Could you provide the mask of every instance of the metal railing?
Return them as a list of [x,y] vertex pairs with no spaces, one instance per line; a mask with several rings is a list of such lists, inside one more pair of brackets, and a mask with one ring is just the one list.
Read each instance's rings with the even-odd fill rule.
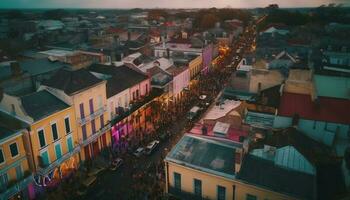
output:
[[91,120],[96,118],[100,116],[105,112],[106,112],[106,106],[104,106],[100,108],[93,113],[84,117],[85,118],[78,118],[78,120],[77,120],[79,124],[79,125],[83,125],[91,121]]
[[89,137],[79,143],[83,146],[85,146],[89,144],[95,140],[107,131],[110,130],[111,126],[112,125],[108,124],[106,125],[102,128],[97,131],[89,136]]
[[30,175],[17,182],[8,188],[7,189],[7,190],[1,193],[0,194],[0,199],[6,199],[6,200],[10,198],[26,188],[33,180],[33,179],[32,175]]
[[40,166],[40,167],[37,172],[38,174],[42,175],[46,175],[67,160],[72,157],[72,156],[80,151],[80,146],[76,146],[72,151],[68,152],[62,156],[58,159],[57,159],[53,162],[45,166]]

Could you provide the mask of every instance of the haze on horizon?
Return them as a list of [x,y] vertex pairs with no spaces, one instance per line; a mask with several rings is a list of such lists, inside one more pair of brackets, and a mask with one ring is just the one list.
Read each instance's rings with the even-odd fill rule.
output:
[[19,8],[157,8],[206,8],[215,7],[219,8],[223,7],[242,8],[248,8],[265,7],[270,4],[276,3],[281,7],[315,7],[324,4],[334,3],[338,4],[340,3],[350,7],[350,0],[0,0],[0,9]]

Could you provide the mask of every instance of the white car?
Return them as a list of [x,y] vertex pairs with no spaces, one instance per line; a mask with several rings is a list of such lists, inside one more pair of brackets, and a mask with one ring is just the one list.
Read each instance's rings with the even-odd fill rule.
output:
[[158,146],[159,142],[158,140],[155,140],[153,141],[147,145],[147,147],[145,149],[145,153],[148,155],[150,155],[154,149]]
[[132,154],[136,156],[136,157],[140,157],[144,152],[144,148],[140,147]]

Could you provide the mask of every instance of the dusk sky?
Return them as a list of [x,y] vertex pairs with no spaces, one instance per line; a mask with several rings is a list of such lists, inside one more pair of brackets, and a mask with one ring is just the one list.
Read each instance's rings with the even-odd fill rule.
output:
[[342,3],[350,7],[350,0],[0,0],[0,8],[136,8],[134,7],[143,8],[152,8],[156,7],[165,8],[192,8],[215,7],[224,7],[243,8],[264,7],[269,4],[276,3],[280,5],[280,7],[309,7],[318,6],[322,4],[337,3]]

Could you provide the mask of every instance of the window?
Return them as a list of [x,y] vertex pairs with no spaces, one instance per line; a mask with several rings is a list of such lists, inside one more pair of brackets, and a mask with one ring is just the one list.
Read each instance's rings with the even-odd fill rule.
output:
[[51,128],[53,137],[53,139],[55,142],[58,138],[58,132],[56,123],[52,123],[54,124],[51,124]]
[[21,165],[17,165],[19,166],[15,167],[16,175],[17,180],[21,180],[23,177],[23,173],[22,166]]
[[58,144],[55,144],[55,148],[56,158],[57,159],[61,158],[62,156],[61,144],[60,143],[56,143]]
[[79,106],[80,110],[80,118],[83,119],[85,118],[84,109],[84,105],[82,102]]
[[17,144],[15,141],[14,143],[13,143],[9,145],[12,158],[13,157],[15,157],[19,155]]
[[83,140],[86,140],[87,138],[86,127],[85,123],[82,127]]
[[102,129],[104,126],[104,116],[103,113],[100,117],[100,125]]
[[98,104],[99,108],[102,108],[103,106],[102,100],[102,96],[100,94],[98,97]]
[[219,186],[218,184],[217,189],[217,200],[226,200],[226,188],[222,186]]
[[145,88],[146,90],[146,95],[148,95],[148,84],[147,83]]
[[96,132],[95,119],[93,119],[92,121],[91,119],[91,124],[92,134],[95,134]]
[[0,164],[3,164],[5,161],[4,154],[3,156],[3,151],[4,150],[0,149]]
[[64,121],[65,123],[65,129],[67,134],[69,134],[71,131],[69,117],[66,117]]
[[3,173],[5,174],[1,174],[0,177],[0,190],[2,190],[2,191],[7,189],[8,181],[8,177],[7,173]]
[[71,152],[73,149],[73,142],[72,137],[68,137],[67,140],[68,151]]
[[38,135],[39,139],[40,147],[42,147],[46,146],[46,142],[45,139],[44,130],[42,129],[38,131]]
[[49,160],[49,156],[48,151],[44,151],[43,153],[42,151],[40,158],[41,156],[41,163],[43,167],[45,167],[49,165],[50,161]]
[[94,112],[93,99],[90,99],[89,102],[90,115],[91,114],[95,113]]
[[246,195],[246,200],[256,200],[257,198],[255,195],[247,194]]
[[175,189],[180,190],[181,190],[181,174],[174,172],[174,185]]
[[196,196],[200,196],[201,198],[202,194],[202,181],[197,179],[194,179],[194,193]]
[[135,100],[135,92],[133,92],[132,95],[133,100]]
[[139,99],[139,90],[137,88],[136,93],[136,98]]

